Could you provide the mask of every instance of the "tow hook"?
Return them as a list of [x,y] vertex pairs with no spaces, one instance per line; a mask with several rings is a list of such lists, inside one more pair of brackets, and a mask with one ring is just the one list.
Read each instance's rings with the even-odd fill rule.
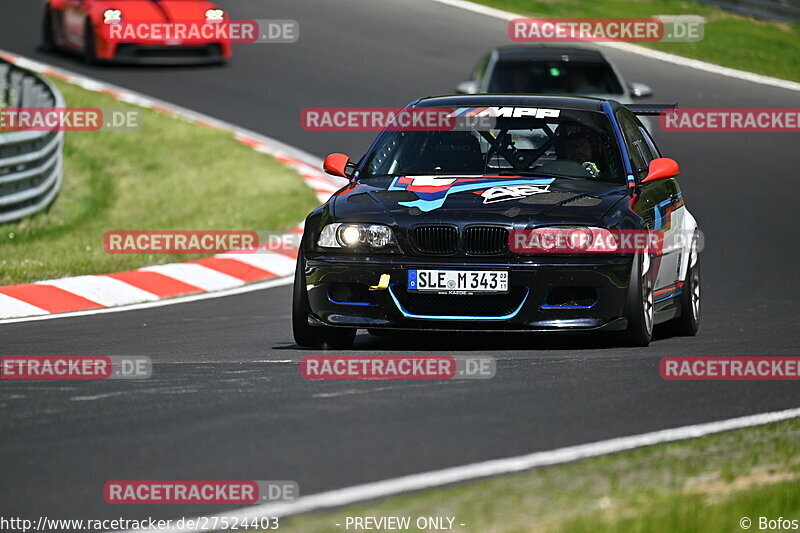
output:
[[369,286],[369,291],[374,291],[385,290],[389,287],[390,279],[390,274],[382,274],[378,284],[373,286]]

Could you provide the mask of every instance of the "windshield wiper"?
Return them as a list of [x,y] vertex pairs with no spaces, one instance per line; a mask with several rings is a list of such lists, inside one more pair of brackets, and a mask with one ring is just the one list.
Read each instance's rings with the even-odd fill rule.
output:
[[580,179],[573,176],[569,176],[560,174],[556,174],[544,172],[532,171],[518,171],[511,169],[505,169],[507,170],[502,170],[495,173],[496,175],[505,176],[512,176],[535,177],[539,176],[544,177],[565,178]]

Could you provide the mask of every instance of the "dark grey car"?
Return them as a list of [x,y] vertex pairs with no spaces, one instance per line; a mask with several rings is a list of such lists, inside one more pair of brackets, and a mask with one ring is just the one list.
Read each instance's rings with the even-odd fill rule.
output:
[[[496,94],[531,94],[585,96],[616,100],[624,104],[632,103],[634,99],[651,96],[653,92],[649,86],[641,83],[626,83],[616,67],[600,50],[578,46],[526,45],[512,45],[493,49],[483,56],[474,69],[470,80],[460,83],[456,88],[457,93],[466,94],[491,93]],[[645,119],[645,126],[650,126]]]

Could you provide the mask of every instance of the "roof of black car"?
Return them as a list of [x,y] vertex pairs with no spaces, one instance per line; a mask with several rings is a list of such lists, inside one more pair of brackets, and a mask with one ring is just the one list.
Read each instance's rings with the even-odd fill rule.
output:
[[549,61],[563,61],[566,55],[567,60],[590,62],[606,62],[606,60],[600,51],[594,49],[577,47],[535,46],[529,46],[514,45],[510,46],[496,48],[500,61],[530,61],[534,60]]
[[427,97],[416,102],[415,107],[444,107],[453,108],[495,106],[530,107],[538,107],[593,111],[601,111],[605,100],[601,99],[585,97],[527,95],[480,94],[476,95],[458,95]]

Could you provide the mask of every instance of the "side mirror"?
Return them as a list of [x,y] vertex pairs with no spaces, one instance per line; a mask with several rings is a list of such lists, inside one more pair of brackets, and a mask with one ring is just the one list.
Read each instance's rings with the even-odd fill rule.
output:
[[479,81],[465,81],[458,84],[456,88],[456,92],[460,94],[477,94],[479,91]]
[[675,160],[668,158],[658,158],[651,161],[648,168],[648,175],[643,179],[642,183],[646,183],[661,180],[673,178],[678,175],[680,170],[678,164]]
[[642,98],[652,96],[653,92],[652,88],[648,85],[641,83],[634,82],[627,84],[632,97],[635,98]]
[[331,175],[339,177],[349,178],[347,174],[347,166],[350,161],[350,157],[345,154],[337,153],[328,155],[324,161],[323,168],[325,172]]

